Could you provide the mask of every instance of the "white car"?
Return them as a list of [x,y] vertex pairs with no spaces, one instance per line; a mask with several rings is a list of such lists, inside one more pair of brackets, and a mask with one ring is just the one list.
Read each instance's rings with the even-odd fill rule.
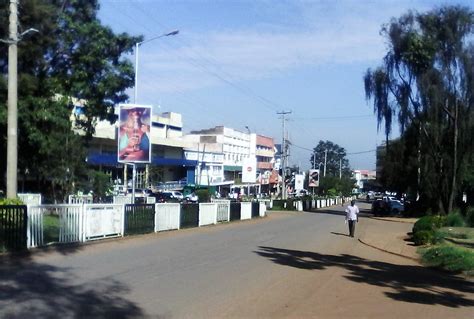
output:
[[174,199],[181,200],[183,200],[184,197],[182,193],[178,191],[169,191],[167,192],[162,192],[168,194],[169,194],[170,197]]

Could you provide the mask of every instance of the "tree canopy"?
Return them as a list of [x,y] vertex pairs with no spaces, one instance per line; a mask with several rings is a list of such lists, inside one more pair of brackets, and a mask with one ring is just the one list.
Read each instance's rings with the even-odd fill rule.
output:
[[[83,146],[93,135],[96,122],[103,119],[115,122],[114,105],[129,100],[124,90],[133,86],[134,78],[133,64],[123,55],[132,52],[134,45],[142,37],[134,37],[124,33],[116,34],[108,27],[101,24],[97,17],[99,5],[97,0],[24,0],[19,3],[19,33],[29,28],[39,29],[39,33],[29,34],[18,43],[18,57],[19,161],[18,166],[20,173],[27,171],[39,181],[49,180],[53,185],[60,186],[66,180],[73,186],[75,177],[82,176],[85,156]],[[0,48],[0,138],[5,143],[0,143],[1,171],[5,171],[6,153],[6,134],[8,45],[2,44]],[[0,38],[8,39],[8,2],[4,1],[0,13]],[[72,111],[79,101],[82,105],[81,114],[75,116]],[[80,137],[71,130],[73,126],[84,133]]]
[[346,157],[346,150],[342,147],[330,141],[324,141],[320,140],[317,146],[313,147],[313,153],[310,159],[311,167],[317,168],[321,167],[321,177],[324,172],[324,168],[325,158],[326,156],[326,176],[335,176],[339,177],[340,169],[342,167],[342,175],[350,177],[351,173],[348,160]]
[[418,174],[415,185],[411,182],[411,187],[427,201],[439,202],[439,208],[446,212],[453,209],[454,201],[461,188],[463,179],[461,175],[469,164],[470,155],[473,151],[474,123],[473,119],[474,65],[474,47],[472,41],[474,22],[474,12],[467,7],[455,6],[446,6],[424,13],[410,12],[382,27],[382,35],[386,37],[388,44],[388,51],[383,60],[382,65],[373,70],[369,69],[364,77],[366,98],[372,100],[379,127],[384,123],[387,140],[391,132],[394,119],[398,120],[402,136],[400,142],[405,144],[404,150],[412,153],[404,157],[406,165],[415,158]]

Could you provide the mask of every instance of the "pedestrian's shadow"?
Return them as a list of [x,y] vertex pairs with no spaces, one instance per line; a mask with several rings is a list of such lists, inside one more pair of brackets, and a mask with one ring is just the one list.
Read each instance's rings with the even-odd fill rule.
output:
[[342,236],[351,237],[347,234],[336,232],[332,232],[330,233],[334,235]]
[[422,266],[400,265],[366,259],[351,255],[345,254],[338,255],[322,254],[315,252],[294,250],[272,247],[260,246],[256,253],[261,256],[267,258],[277,264],[296,268],[322,271],[334,267],[346,269],[350,272],[344,278],[359,283],[386,287],[385,295],[397,301],[434,305],[441,305],[454,308],[474,306],[474,283],[468,281],[453,274],[443,273]]

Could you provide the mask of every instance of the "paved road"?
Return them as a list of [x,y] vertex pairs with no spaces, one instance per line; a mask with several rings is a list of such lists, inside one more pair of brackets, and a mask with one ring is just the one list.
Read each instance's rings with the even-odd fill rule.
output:
[[357,226],[355,239],[346,236],[347,230],[342,217],[334,214],[308,213],[271,213],[268,218],[202,228],[147,235],[73,247],[54,248],[19,258],[0,258],[0,318],[263,318],[285,317],[298,318],[402,318],[470,318],[474,310],[474,289],[472,284],[450,275],[430,271],[409,260],[381,252],[360,243],[357,238],[377,222],[377,227],[391,227],[394,223],[375,221],[364,217]]

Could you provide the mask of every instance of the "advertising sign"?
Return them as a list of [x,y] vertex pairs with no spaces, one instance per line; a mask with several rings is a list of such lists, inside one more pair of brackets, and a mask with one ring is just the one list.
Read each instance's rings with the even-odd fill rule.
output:
[[255,157],[253,158],[247,159],[243,161],[242,172],[242,182],[245,183],[255,183],[256,181],[256,161]]
[[138,105],[132,104],[119,104],[119,118],[118,141],[118,162],[143,163],[151,163],[151,143],[150,138],[151,116],[152,110],[151,106]]
[[319,173],[320,173],[319,169],[310,169],[309,172],[309,182],[308,186],[311,187],[319,187]]
[[304,189],[304,174],[296,174],[295,177],[295,187],[294,187],[296,192],[298,192],[300,190]]

